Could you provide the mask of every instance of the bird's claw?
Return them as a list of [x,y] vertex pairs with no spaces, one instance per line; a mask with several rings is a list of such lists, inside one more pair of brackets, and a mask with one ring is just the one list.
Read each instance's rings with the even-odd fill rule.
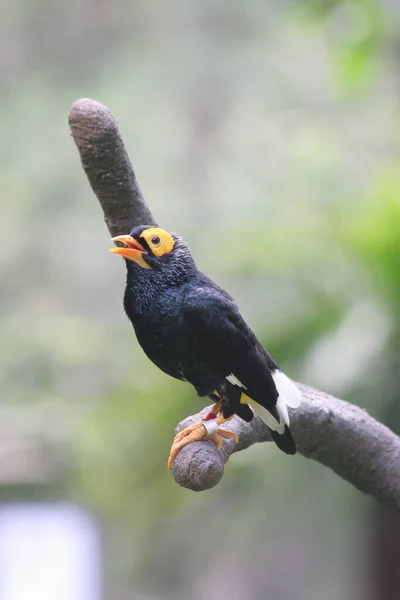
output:
[[[239,440],[238,437],[235,433],[221,429],[218,429],[216,433],[209,435],[207,430],[203,423],[199,423],[185,428],[175,436],[173,443],[170,450],[170,455],[168,461],[168,468],[172,469],[173,462],[176,456],[181,449],[188,444],[195,441],[207,440],[211,440],[217,443],[218,450],[222,449],[223,439],[233,439],[237,444]],[[226,421],[222,418],[222,422]]]
[[[204,437],[206,436],[207,432],[204,427],[202,423],[199,423],[192,425],[185,428],[175,435],[173,442],[173,446],[174,445],[178,443],[196,431],[196,435],[201,433],[202,434],[204,433]],[[202,436],[197,439],[202,439],[203,435],[201,435]],[[189,440],[192,441],[197,441],[195,440]]]
[[233,432],[221,429],[219,429],[217,433],[213,435],[208,439],[210,439],[217,442],[218,448],[219,449],[221,449],[223,443],[223,439],[233,439],[236,445],[239,441],[238,435]]

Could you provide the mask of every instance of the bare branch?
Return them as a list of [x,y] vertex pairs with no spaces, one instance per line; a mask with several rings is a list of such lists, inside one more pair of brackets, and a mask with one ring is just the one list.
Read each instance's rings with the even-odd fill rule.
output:
[[[304,398],[300,408],[291,412],[291,428],[300,453],[330,468],[360,490],[370,495],[383,504],[400,511],[400,438],[382,424],[376,421],[360,408],[299,383]],[[73,104],[69,118],[69,123],[74,140],[78,148],[86,175],[103,209],[107,226],[112,235],[127,233],[134,225],[155,223],[140,191],[115,120],[108,108],[93,100],[81,99]],[[173,474],[177,483],[192,490],[201,491],[215,486],[223,476],[224,466],[232,453],[244,449],[257,442],[270,441],[268,429],[260,419],[256,418],[249,424],[235,417],[226,425],[239,436],[239,443],[236,447],[232,441],[226,440],[220,452],[213,442],[195,442],[183,448],[176,457],[173,468]],[[189,417],[178,425],[178,430],[194,422],[199,422],[207,412],[205,408],[201,413]],[[288,456],[287,460],[299,460]]]
[[[299,453],[328,467],[360,490],[372,496],[380,502],[396,510],[400,510],[400,438],[382,424],[376,421],[360,408],[302,384],[298,384],[303,396],[300,408],[290,412],[290,426],[298,448]],[[175,459],[173,467],[173,473],[176,480],[180,485],[196,491],[204,490],[215,486],[223,476],[225,464],[232,453],[242,450],[257,442],[271,441],[267,426],[257,417],[249,424],[236,417],[225,426],[231,431],[235,431],[239,438],[239,443],[236,447],[233,441],[227,440],[220,452],[213,442],[195,442],[182,448]],[[184,420],[178,426],[177,431],[200,420],[207,413],[206,409],[200,413]],[[286,460],[299,460],[289,456]]]
[[71,108],[69,116],[69,124],[73,138],[77,146],[87,178],[103,209],[106,224],[112,236],[128,233],[135,225],[146,224],[153,225],[155,222],[148,207],[143,198],[136,180],[135,174],[127,153],[116,122],[111,112],[107,107],[96,101],[84,98],[76,101]]

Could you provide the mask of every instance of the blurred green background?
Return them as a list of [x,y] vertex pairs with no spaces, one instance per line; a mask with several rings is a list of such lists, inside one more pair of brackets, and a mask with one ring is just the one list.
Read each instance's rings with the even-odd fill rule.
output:
[[399,145],[400,7],[396,0],[301,0],[195,1],[17,0],[0,8],[1,164],[0,312],[0,500],[46,498],[67,499],[87,507],[100,519],[103,539],[105,598],[116,600],[235,600],[241,598],[277,600],[394,600],[400,598],[400,522],[330,471],[299,456],[290,461],[270,444],[255,446],[233,457],[219,487],[199,495],[179,488],[165,466],[175,423],[204,406],[190,386],[167,378],[142,353],[121,307],[126,267],[108,252],[110,242],[100,209],[84,175],[66,122],[70,106],[78,97],[89,96],[109,106],[117,118],[144,195],[160,225],[184,235],[200,267],[235,297],[244,316],[282,368],[292,377],[358,404],[400,433],[400,190]]

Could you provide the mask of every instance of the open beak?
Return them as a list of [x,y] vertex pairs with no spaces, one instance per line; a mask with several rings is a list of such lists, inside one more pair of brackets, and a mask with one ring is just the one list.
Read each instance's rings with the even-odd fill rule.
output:
[[129,259],[133,259],[140,253],[146,253],[145,249],[141,246],[142,245],[129,235],[121,235],[113,238],[112,239],[113,242],[119,242],[125,245],[124,246],[120,246],[110,249],[110,253],[119,254]]
[[129,235],[122,235],[112,238],[112,242],[119,242],[125,245],[123,246],[118,246],[111,249],[110,250],[111,253],[118,254],[122,256],[127,259],[131,260],[137,263],[144,268],[151,268],[144,260],[142,255],[148,253],[141,244]]

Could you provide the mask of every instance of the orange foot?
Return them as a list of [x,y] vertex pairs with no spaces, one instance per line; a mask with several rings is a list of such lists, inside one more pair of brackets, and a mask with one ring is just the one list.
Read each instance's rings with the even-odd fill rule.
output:
[[235,443],[239,441],[238,436],[232,432],[220,429],[218,426],[228,421],[233,417],[225,419],[221,414],[212,420],[205,420],[201,423],[195,424],[184,429],[176,435],[170,450],[170,455],[168,461],[168,468],[171,469],[175,458],[181,448],[194,441],[207,440],[212,440],[216,442],[218,449],[221,449],[223,443],[223,439],[234,439]]

